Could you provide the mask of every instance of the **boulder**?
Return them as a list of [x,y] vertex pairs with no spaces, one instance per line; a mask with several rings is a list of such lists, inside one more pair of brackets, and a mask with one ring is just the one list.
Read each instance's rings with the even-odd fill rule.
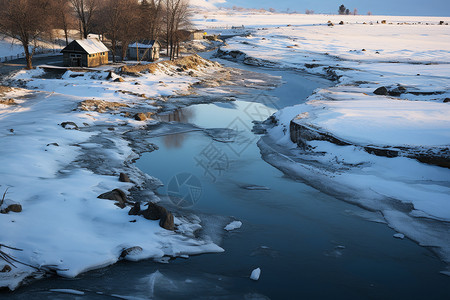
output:
[[406,92],[406,88],[405,88],[401,86],[398,87],[394,89],[389,91],[388,94],[391,96],[397,97]]
[[388,95],[388,91],[386,87],[382,86],[382,87],[377,88],[373,93],[377,95]]
[[148,112],[146,113],[138,113],[134,115],[134,119],[138,121],[144,121],[150,118],[151,118],[152,113]]
[[22,211],[22,206],[19,204],[10,204],[5,210],[6,213],[12,212],[19,213]]
[[77,130],[79,129],[77,125],[75,124],[77,123],[71,122],[64,122],[60,124],[62,125],[61,126],[66,129],[73,129]]
[[450,98],[446,98],[442,101],[445,103],[446,103],[450,102]]
[[133,206],[128,213],[128,215],[139,215],[141,214],[140,203],[141,202],[135,202]]
[[149,202],[146,210],[141,211],[143,217],[150,220],[156,220],[161,219],[161,218],[163,214],[163,208],[164,210],[166,209],[154,203]]
[[5,265],[0,271],[0,273],[7,273],[11,271],[12,269],[9,265]]
[[124,82],[125,80],[123,78],[119,77],[115,79],[114,82]]
[[159,223],[160,227],[161,227],[167,230],[174,230],[175,227],[174,222],[174,216],[167,209],[163,207],[153,203],[149,203],[147,209],[143,211],[141,211],[141,213],[144,217],[145,218],[151,220],[160,220]]
[[122,190],[118,189],[114,189],[114,190],[104,193],[98,196],[97,198],[110,200],[117,201],[117,203],[116,203],[119,207],[124,208],[126,205],[127,201],[127,197],[125,193]]
[[127,257],[128,256],[132,256],[139,255],[144,250],[139,246],[135,246],[133,247],[127,248],[122,251],[119,258],[122,259]]
[[160,227],[161,227],[167,230],[171,230],[173,231],[175,227],[174,224],[174,219],[173,215],[164,208],[163,209],[163,214],[161,218],[159,223]]
[[127,174],[123,173],[120,173],[119,177],[119,181],[122,182],[130,182],[130,180]]

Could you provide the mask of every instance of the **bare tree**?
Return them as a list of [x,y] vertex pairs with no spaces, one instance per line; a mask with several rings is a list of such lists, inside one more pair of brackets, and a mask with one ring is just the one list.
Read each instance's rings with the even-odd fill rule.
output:
[[117,51],[119,44],[122,44],[121,56],[123,60],[126,55],[128,45],[133,39],[137,37],[138,30],[139,18],[135,17],[139,14],[138,5],[139,5],[137,0],[104,0],[97,18],[96,19],[97,23],[101,24],[98,29],[106,35],[111,41],[111,48],[114,63],[116,60]]
[[91,30],[95,14],[100,6],[100,0],[70,0],[71,3],[75,11],[76,15],[79,20],[80,24],[80,30],[83,37],[86,38]]
[[161,32],[162,28],[163,8],[163,0],[142,0],[140,7],[141,20],[140,33],[141,37],[145,39],[154,40],[159,39]]
[[358,9],[356,8],[354,8],[353,15],[357,15],[358,13]]
[[[31,69],[33,52],[39,37],[41,37],[46,33],[50,32],[53,14],[51,12],[52,4],[50,0],[0,0],[0,31],[5,34],[20,41],[24,49],[27,65],[27,69]],[[30,46],[34,46],[34,47],[30,53]]]
[[53,12],[55,15],[55,27],[58,28],[62,29],[64,33],[66,45],[67,46],[69,42],[68,39],[68,31],[71,26],[73,23],[73,18],[71,12],[72,8],[70,4],[70,0],[53,0],[54,2],[54,8]]
[[180,31],[181,29],[189,27],[190,23],[190,19],[189,2],[186,0],[164,0],[164,9],[165,11],[164,18],[166,30],[165,34],[166,38],[167,48],[167,53],[171,60],[172,60],[179,55],[179,45],[181,38]]

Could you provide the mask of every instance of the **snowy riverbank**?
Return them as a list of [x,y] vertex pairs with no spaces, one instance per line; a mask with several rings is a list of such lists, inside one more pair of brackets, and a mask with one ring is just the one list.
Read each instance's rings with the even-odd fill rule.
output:
[[[268,133],[259,143],[264,159],[283,171],[339,198],[382,213],[388,225],[424,246],[431,247],[445,262],[450,262],[450,180],[449,162],[450,134],[450,103],[446,103],[450,97],[450,52],[447,41],[450,37],[450,25],[439,25],[439,18],[420,17],[293,15],[285,18],[281,15],[269,14],[262,16],[235,13],[229,16],[217,14],[208,15],[216,25],[234,23],[244,24],[251,34],[227,40],[227,45],[218,52],[221,57],[240,61],[246,64],[302,71],[325,76],[337,83],[334,87],[317,90],[305,103],[283,109],[266,122]],[[198,20],[199,26],[209,23]],[[306,99],[297,99],[301,103]]]
[[[165,62],[153,67],[128,68],[126,73],[108,66],[84,72],[67,72],[62,75],[46,73],[41,69],[18,72],[8,79],[9,84],[20,87],[2,89],[0,110],[2,146],[0,152],[2,182],[0,188],[6,193],[4,207],[14,203],[22,205],[21,213],[0,214],[1,244],[19,249],[15,250],[2,246],[0,250],[26,265],[16,262],[12,267],[1,259],[0,268],[0,286],[14,289],[28,278],[37,278],[54,273],[66,277],[74,277],[83,272],[112,264],[121,259],[138,260],[152,258],[158,261],[164,257],[186,257],[190,255],[224,250],[206,236],[194,234],[202,228],[201,219],[192,215],[179,215],[175,212],[175,232],[161,228],[158,221],[147,220],[140,216],[128,215],[129,208],[121,209],[113,201],[96,198],[101,194],[117,188],[126,191],[129,201],[160,201],[154,190],[161,185],[160,181],[141,172],[133,163],[141,154],[158,148],[145,140],[148,134],[157,134],[160,123],[151,117],[157,112],[169,110],[195,103],[232,100],[229,90],[221,89],[221,85],[237,85],[232,80],[240,80],[240,71],[226,68],[195,56],[183,59],[174,64]],[[132,182],[119,182],[119,173],[128,174]],[[198,128],[185,127],[185,130],[202,130]]]

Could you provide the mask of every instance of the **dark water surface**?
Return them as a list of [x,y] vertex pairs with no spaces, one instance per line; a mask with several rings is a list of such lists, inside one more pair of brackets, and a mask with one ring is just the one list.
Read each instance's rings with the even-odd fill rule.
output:
[[[193,105],[161,118],[192,123],[203,128],[230,128],[239,130],[219,138],[214,134],[209,135],[199,131],[158,137],[150,140],[161,148],[157,151],[144,154],[136,164],[141,170],[160,179],[166,185],[158,191],[167,201],[167,184],[179,173],[189,173],[199,179],[202,194],[192,207],[180,209],[198,214],[205,221],[205,229],[225,249],[225,253],[200,255],[186,259],[178,258],[165,265],[151,261],[121,262],[113,266],[84,274],[73,280],[53,278],[36,282],[13,293],[0,294],[0,298],[21,299],[285,299],[450,299],[450,278],[438,273],[445,267],[430,251],[407,239],[401,240],[392,237],[395,232],[382,223],[374,222],[381,219],[376,215],[336,199],[305,184],[286,177],[282,172],[263,161],[256,143],[260,137],[251,132],[252,120],[265,118],[275,111],[273,107],[283,107],[297,103],[312,93],[314,89],[329,84],[321,79],[287,72],[263,70],[273,75],[283,76],[284,85],[267,93],[280,99],[273,105],[267,106],[252,102],[238,101],[231,103]],[[86,292],[85,296],[50,292],[49,289],[72,289]],[[242,228],[229,232],[222,228],[232,220],[242,220]],[[250,271],[258,267],[262,270],[259,281],[249,280]],[[255,186],[261,187],[256,189],[247,189]]]

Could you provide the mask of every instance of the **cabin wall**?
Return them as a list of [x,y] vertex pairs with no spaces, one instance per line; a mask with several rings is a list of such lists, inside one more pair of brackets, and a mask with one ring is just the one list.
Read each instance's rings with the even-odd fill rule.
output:
[[100,52],[102,53],[97,53],[93,54],[85,55],[85,60],[83,60],[83,65],[89,67],[96,67],[108,63],[108,56],[107,52]]

